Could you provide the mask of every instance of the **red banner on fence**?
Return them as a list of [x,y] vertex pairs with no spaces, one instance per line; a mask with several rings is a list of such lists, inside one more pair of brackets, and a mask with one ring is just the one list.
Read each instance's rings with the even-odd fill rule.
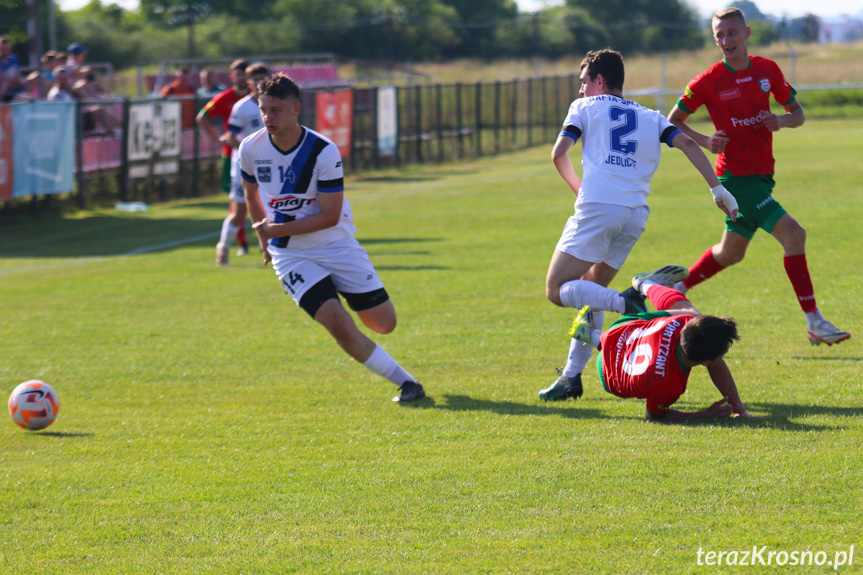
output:
[[352,133],[353,91],[348,90],[329,92],[317,92],[316,97],[316,130],[334,142],[338,148],[342,157],[350,157]]
[[13,133],[11,109],[8,105],[0,107],[0,201],[7,201],[11,199],[13,194],[13,175],[14,171],[13,152]]

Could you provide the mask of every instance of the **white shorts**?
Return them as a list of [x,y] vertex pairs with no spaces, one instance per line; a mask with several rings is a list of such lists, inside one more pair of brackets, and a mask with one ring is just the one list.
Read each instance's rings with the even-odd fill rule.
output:
[[241,178],[236,180],[232,178],[231,185],[230,196],[230,200],[235,202],[245,204],[246,202]]
[[318,247],[301,250],[280,250],[279,255],[271,252],[273,268],[285,291],[298,305],[306,291],[329,275],[339,293],[362,294],[384,288],[383,283],[373,266],[366,251],[352,235],[351,237]]
[[617,270],[621,269],[632,248],[644,231],[650,208],[644,206],[632,208],[606,204],[587,203],[578,206],[574,215],[569,218],[557,245],[556,249],[584,261],[594,263],[602,262]]

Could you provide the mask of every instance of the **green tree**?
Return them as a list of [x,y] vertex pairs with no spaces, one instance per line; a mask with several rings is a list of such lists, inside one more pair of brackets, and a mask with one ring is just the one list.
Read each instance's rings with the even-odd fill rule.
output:
[[701,32],[695,12],[686,4],[678,0],[567,0],[566,5],[572,8],[580,9],[604,29],[612,47],[625,53],[671,51],[696,47],[702,44]]
[[518,8],[514,0],[443,0],[444,5],[452,7],[457,13],[458,22],[453,28],[459,39],[459,44],[445,51],[445,56],[458,57],[473,57],[490,59],[501,56],[500,37],[497,30],[502,27],[511,26],[518,16]]
[[458,38],[447,23],[457,20],[457,11],[438,0],[402,0],[398,1],[360,0],[279,0],[273,10],[274,15],[289,15],[296,20],[296,29],[301,37],[301,47],[304,52],[333,52],[347,56],[384,61],[425,60],[440,57],[444,50],[458,43]]

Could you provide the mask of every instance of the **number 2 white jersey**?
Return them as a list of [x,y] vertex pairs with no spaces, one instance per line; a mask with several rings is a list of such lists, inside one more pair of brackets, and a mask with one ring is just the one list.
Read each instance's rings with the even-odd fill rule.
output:
[[630,207],[647,206],[647,197],[650,192],[649,183],[659,164],[661,153],[661,143],[669,144],[679,131],[659,112],[644,107],[633,101],[611,95],[578,98],[571,104],[561,134],[577,140],[582,137],[582,153],[583,181],[575,205],[586,203],[601,203]]
[[[266,129],[259,130],[242,141],[237,154],[243,180],[256,184],[265,208],[267,218],[276,223],[298,220],[320,212],[319,193],[344,192],[342,160],[338,149],[333,142],[317,132],[303,127],[303,134],[299,142],[293,149],[285,151],[278,148],[273,144]],[[307,249],[336,241],[353,235],[356,231],[349,202],[344,197],[340,220],[335,226],[310,233],[268,240],[270,254],[282,253],[286,250]]]

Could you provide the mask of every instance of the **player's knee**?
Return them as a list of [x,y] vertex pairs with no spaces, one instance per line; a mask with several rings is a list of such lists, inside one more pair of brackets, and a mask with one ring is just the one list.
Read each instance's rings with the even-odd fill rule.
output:
[[371,329],[377,333],[385,335],[390,333],[394,331],[397,325],[396,317],[391,318],[387,318],[383,321],[378,321],[371,325],[368,323],[365,324]]
[[563,307],[560,297],[560,289],[548,286],[546,288],[546,296],[548,300],[556,306]]

